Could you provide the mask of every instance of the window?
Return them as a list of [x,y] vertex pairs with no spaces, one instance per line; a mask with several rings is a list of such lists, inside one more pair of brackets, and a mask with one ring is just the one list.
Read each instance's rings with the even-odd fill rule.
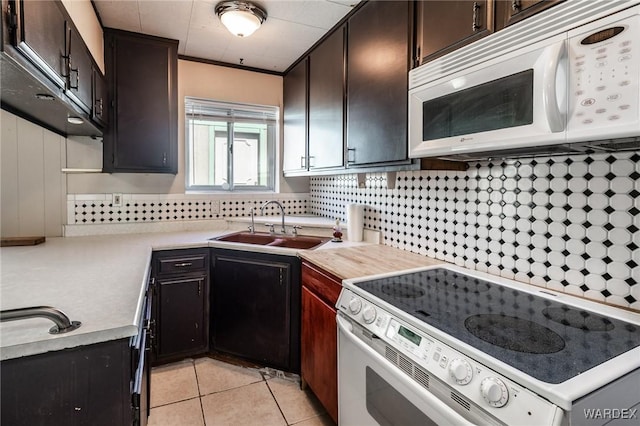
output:
[[278,117],[278,107],[227,103],[195,98],[185,97],[186,147],[186,189],[198,191],[237,191],[246,190],[269,191],[274,189],[276,167],[275,162],[275,153]]

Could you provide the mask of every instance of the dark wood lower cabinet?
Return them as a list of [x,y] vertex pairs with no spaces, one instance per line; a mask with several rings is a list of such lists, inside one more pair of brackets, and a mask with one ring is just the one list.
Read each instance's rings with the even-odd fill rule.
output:
[[[2,361],[1,365],[1,408],[0,424],[13,426],[56,425],[72,426],[77,425],[107,426],[141,424],[134,422],[135,414],[132,405],[131,383],[133,354],[128,338],[114,341]],[[146,424],[146,413],[144,413],[144,424]]]
[[297,257],[233,250],[213,249],[213,256],[211,309],[211,347],[216,351],[253,361],[265,366],[296,373],[300,372],[300,261]]
[[209,248],[202,249],[187,249],[160,251],[154,253],[153,262],[153,274],[155,279],[154,294],[154,322],[156,329],[154,349],[154,361],[167,362],[204,353],[208,350],[209,304]]
[[337,336],[335,304],[341,290],[341,284],[339,279],[309,263],[303,261],[302,268],[302,317],[301,340],[301,378],[311,389],[318,398],[334,421],[338,421],[337,374]]
[[197,354],[207,350],[207,318],[206,313],[208,280],[205,274],[199,276],[157,280],[159,295],[158,299],[159,311],[157,318],[159,324],[158,343],[158,357],[166,357]]

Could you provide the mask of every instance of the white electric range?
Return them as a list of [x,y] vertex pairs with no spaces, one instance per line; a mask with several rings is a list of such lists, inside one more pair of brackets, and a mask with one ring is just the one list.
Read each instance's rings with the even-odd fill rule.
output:
[[388,425],[432,424],[583,425],[601,425],[613,420],[630,425],[640,425],[640,314],[452,265],[421,268],[403,272],[346,280],[338,302],[338,342],[339,422],[341,426],[373,424]]

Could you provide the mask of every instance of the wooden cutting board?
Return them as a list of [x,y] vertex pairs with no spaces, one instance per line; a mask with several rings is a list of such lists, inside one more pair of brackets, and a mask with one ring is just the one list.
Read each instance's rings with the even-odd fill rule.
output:
[[0,246],[3,247],[18,246],[22,246],[37,245],[45,242],[45,236],[35,236],[33,237],[2,237],[0,241]]

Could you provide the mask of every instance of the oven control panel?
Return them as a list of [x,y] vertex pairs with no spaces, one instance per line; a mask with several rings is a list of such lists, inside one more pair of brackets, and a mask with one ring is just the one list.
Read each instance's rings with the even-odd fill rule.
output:
[[[400,354],[400,371],[413,377],[418,369],[433,377],[427,389],[436,395],[436,386],[441,386],[446,390],[439,393],[445,398],[454,398],[455,403],[463,406],[476,407],[485,411],[506,424],[550,424],[558,411],[556,406],[525,388],[451,347],[432,335],[394,315],[363,297],[343,288],[336,307],[365,330],[369,336],[376,336],[380,339],[371,339],[372,345],[374,341],[382,340],[380,344],[388,346]],[[386,349],[377,347],[378,352],[384,356]]]

